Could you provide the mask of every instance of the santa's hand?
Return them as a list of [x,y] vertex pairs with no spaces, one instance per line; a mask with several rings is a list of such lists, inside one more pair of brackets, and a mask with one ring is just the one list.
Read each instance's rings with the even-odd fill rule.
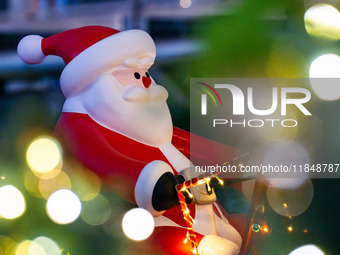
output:
[[[171,208],[178,204],[179,201],[176,189],[176,185],[185,181],[182,176],[175,176],[173,171],[170,165],[160,160],[156,160],[151,162],[145,166],[138,178],[135,188],[135,197],[137,205],[141,208],[148,210],[152,215],[156,217],[162,214],[166,210]],[[188,203],[192,202],[192,199],[186,199],[187,204]]]
[[[180,175],[176,175],[176,177],[173,173],[167,172],[166,172],[159,178],[154,188],[152,196],[152,202],[153,206],[157,211],[161,211],[169,209],[173,207],[178,204],[179,201],[177,193],[176,186],[177,185],[184,182],[186,180]],[[186,194],[184,194],[186,203],[190,203],[194,200],[191,198]]]
[[228,240],[218,236],[212,235],[208,235],[204,236],[200,243],[198,247],[199,254],[206,255],[235,255],[239,254],[240,250],[240,247],[236,244]]
[[[216,201],[216,195],[213,189],[207,185],[205,184],[204,184],[192,187],[189,189],[193,196],[193,201],[194,203],[203,205],[206,204],[210,204]],[[194,168],[188,168],[183,170],[178,174],[183,176],[185,180],[189,180],[198,177],[199,173],[195,172]]]

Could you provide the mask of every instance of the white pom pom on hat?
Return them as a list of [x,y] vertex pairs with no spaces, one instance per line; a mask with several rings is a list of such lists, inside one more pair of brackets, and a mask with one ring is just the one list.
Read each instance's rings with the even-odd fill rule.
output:
[[18,45],[17,50],[19,56],[25,63],[30,64],[38,64],[42,62],[43,62],[46,57],[43,52],[42,49],[42,45],[41,47],[43,37],[42,37],[38,35],[28,35],[21,40]]

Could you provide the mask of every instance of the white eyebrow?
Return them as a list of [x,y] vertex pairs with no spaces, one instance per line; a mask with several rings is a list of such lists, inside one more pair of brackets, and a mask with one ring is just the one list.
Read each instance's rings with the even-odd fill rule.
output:
[[143,58],[139,58],[141,59],[135,58],[129,58],[123,61],[124,65],[128,67],[142,67],[149,68],[154,62],[154,58],[150,57],[145,57]]
[[126,66],[133,67],[137,67],[141,64],[140,63],[139,59],[135,58],[129,58],[123,61],[123,62]]
[[154,62],[154,58],[150,57],[146,57],[141,59],[140,60],[141,65],[151,66]]

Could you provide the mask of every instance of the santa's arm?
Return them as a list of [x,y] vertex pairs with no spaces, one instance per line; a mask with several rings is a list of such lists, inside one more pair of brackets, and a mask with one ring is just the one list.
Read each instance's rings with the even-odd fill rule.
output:
[[187,131],[174,127],[173,132],[173,137],[172,142],[174,146],[193,162],[194,165],[214,165],[218,164],[222,165],[226,162],[232,162],[234,158],[239,154],[238,150],[230,146],[225,145],[208,139],[191,133]]
[[[194,165],[199,166],[214,166],[217,164],[222,166],[227,163],[233,164],[234,159],[242,155],[239,150],[230,146],[225,145],[208,139],[191,133],[187,131],[174,127],[173,132],[172,144],[188,158],[189,158]],[[233,187],[239,190],[242,187],[239,185],[234,185]],[[234,173],[233,178],[237,177]],[[241,174],[239,177],[242,178]]]
[[165,162],[161,160],[149,161],[138,160],[132,156],[122,152],[122,147],[128,146],[115,139],[110,140],[110,136],[104,133],[108,130],[94,122],[88,115],[75,113],[63,113],[58,122],[55,133],[62,142],[67,151],[92,171],[99,175],[106,186],[127,200],[136,204],[140,207],[147,209],[155,216],[162,214],[164,209],[172,208],[178,201],[174,187],[178,182],[171,167]]

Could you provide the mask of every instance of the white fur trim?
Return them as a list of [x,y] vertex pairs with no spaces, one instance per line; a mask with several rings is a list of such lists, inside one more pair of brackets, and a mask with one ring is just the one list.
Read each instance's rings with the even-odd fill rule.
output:
[[199,254],[210,255],[235,255],[239,254],[240,248],[239,246],[231,241],[215,235],[205,235],[198,246],[198,248]]
[[140,65],[143,66],[151,66],[154,62],[154,58],[150,57],[144,57],[146,58],[142,58],[140,61]]
[[234,243],[240,247],[242,243],[242,238],[237,230],[230,224],[226,221],[220,218],[216,215],[215,217],[218,235]]
[[25,37],[19,42],[17,49],[17,52],[19,56],[22,60],[23,61],[28,64],[38,64],[42,62],[46,57],[43,53],[42,49],[41,44],[43,37],[42,37],[38,35],[29,35]]
[[[108,37],[94,44],[82,52],[77,56],[66,66],[61,75],[60,82],[62,91],[66,97],[77,94],[81,90],[102,74],[108,72],[113,68],[124,63],[125,60],[131,57],[144,58],[146,57],[155,59],[156,53],[156,48],[153,40],[148,33],[141,30],[127,30]],[[150,67],[151,62],[147,67]]]
[[147,210],[155,217],[162,215],[165,211],[157,211],[153,208],[152,203],[152,196],[154,188],[157,182],[162,175],[167,172],[173,173],[171,166],[164,162],[159,160],[155,160],[146,165],[143,169],[138,178],[137,182],[135,186],[135,198],[136,202],[139,207]]
[[172,143],[168,143],[163,145],[159,148],[161,151],[169,161],[171,164],[175,169],[178,172],[182,171],[184,169],[188,168],[193,165],[192,164],[189,159],[184,156]]
[[218,234],[217,229],[217,227],[215,223],[215,218],[218,216],[214,213],[213,209],[212,204],[206,205],[199,205],[195,204],[195,219],[196,223],[193,226],[194,231],[195,231],[203,235],[210,235],[208,234],[216,235]]
[[175,227],[186,229],[186,228],[181,226],[168,218],[162,215],[158,217],[157,217],[153,220],[155,220],[155,227],[162,227],[166,226]]

